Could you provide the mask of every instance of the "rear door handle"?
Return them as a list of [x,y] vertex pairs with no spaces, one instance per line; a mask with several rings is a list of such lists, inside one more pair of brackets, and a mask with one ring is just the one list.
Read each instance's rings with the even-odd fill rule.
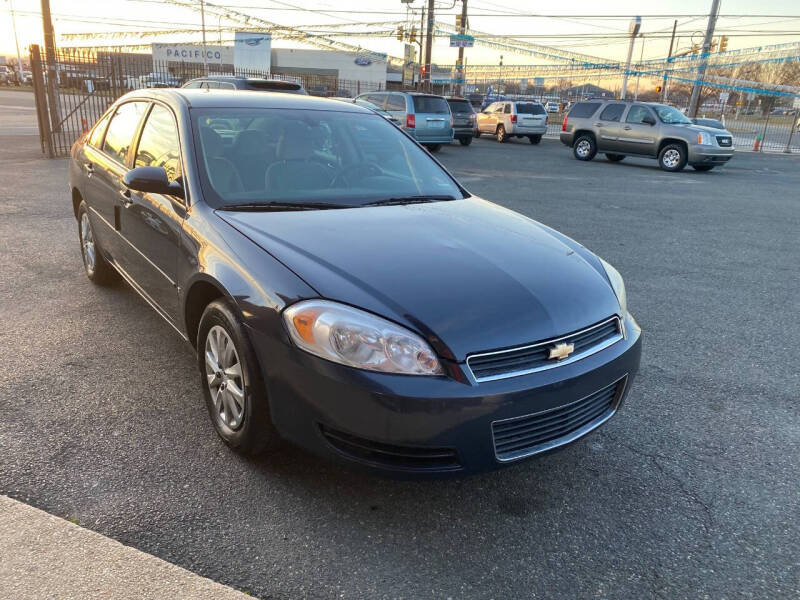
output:
[[131,192],[128,188],[123,190],[118,190],[121,197],[121,201],[124,207],[129,207],[133,202],[131,196]]

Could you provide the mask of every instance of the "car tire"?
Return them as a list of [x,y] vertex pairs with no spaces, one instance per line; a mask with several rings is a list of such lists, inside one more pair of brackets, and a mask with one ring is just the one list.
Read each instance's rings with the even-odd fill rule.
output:
[[460,136],[459,141],[462,146],[469,146],[472,142],[472,137],[461,137]]
[[677,172],[682,170],[687,164],[687,153],[685,148],[681,144],[673,143],[663,147],[659,153],[658,158],[659,165],[662,170],[670,172]]
[[429,152],[434,153],[438,152],[441,148],[441,144],[432,144],[425,147],[427,148]]
[[597,148],[595,140],[593,136],[588,134],[582,134],[573,142],[573,154],[576,159],[584,161],[589,161],[593,159],[597,152]]
[[481,136],[481,132],[477,130],[476,131],[474,134],[475,139],[476,138],[480,138]]
[[503,125],[499,125],[496,132],[496,136],[497,142],[502,143],[506,142],[508,138],[505,129]]
[[226,300],[219,299],[212,302],[205,308],[199,324],[197,339],[197,356],[202,388],[211,420],[219,436],[235,452],[248,455],[259,454],[279,446],[280,439],[271,422],[265,383],[256,358],[240,316]]
[[714,167],[716,165],[706,165],[700,164],[698,165],[692,165],[693,169],[700,172],[704,172],[711,171]]
[[605,153],[606,158],[611,162],[618,162],[622,161],[625,157],[625,155],[611,153],[611,154],[607,153],[606,155]]
[[530,135],[532,136],[528,136],[531,144],[539,144],[543,136],[539,135]]
[[78,232],[82,258],[87,277],[94,283],[100,285],[107,285],[117,280],[117,273],[104,257],[103,253],[96,240],[85,200],[80,202],[77,219],[78,225]]

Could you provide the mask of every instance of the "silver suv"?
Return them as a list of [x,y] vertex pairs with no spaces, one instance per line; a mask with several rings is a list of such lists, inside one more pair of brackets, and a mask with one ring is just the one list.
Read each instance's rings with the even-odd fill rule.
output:
[[538,144],[547,130],[547,115],[545,109],[539,102],[531,101],[501,101],[489,104],[477,117],[477,138],[482,134],[495,135],[498,142],[505,142],[511,137],[527,137],[532,144]]
[[664,104],[632,102],[616,100],[589,100],[576,103],[564,119],[559,139],[566,145],[572,147],[575,158],[586,161],[593,159],[597,152],[603,152],[611,162],[621,161],[627,155],[657,159],[661,168],[667,171],[681,171],[688,163],[697,171],[708,171],[719,165],[725,164],[734,154],[732,136],[727,130],[710,128],[696,125],[676,108]]

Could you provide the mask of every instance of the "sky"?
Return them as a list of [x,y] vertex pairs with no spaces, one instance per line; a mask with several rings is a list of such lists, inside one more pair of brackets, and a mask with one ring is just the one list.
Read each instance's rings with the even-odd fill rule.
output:
[[[673,20],[677,15],[679,35],[675,50],[680,51],[702,40],[712,0],[664,0],[658,3],[638,0],[573,0],[563,3],[528,0],[468,0],[471,29],[496,34],[525,36],[526,41],[615,60],[624,60],[628,42],[624,37],[632,15],[642,15],[643,40],[637,40],[634,57],[660,58],[667,56]],[[199,11],[154,0],[50,0],[56,36],[69,33],[98,33],[92,41],[79,41],[57,38],[57,45],[120,45],[201,40]],[[428,1],[415,0],[409,5],[392,0],[264,0],[217,0],[215,4],[244,12],[282,25],[307,27],[352,23],[351,30],[361,32],[388,31],[395,26],[374,23],[394,22],[419,23],[420,9]],[[796,0],[721,0],[720,18],[717,24],[717,34],[730,34],[729,50],[775,43],[800,42],[800,2]],[[28,44],[42,42],[40,4],[38,0],[0,0],[0,55],[14,56],[15,46],[10,9],[13,4],[20,47],[24,55]],[[477,46],[466,50],[467,64],[498,64],[502,54],[504,64],[537,64],[545,62],[542,58]],[[380,37],[351,37],[343,41],[395,56],[403,56],[403,44],[385,33]],[[232,22],[212,16],[206,18],[207,44],[216,43],[221,34],[226,42],[232,38],[232,32],[217,29],[234,26]],[[437,20],[453,24],[462,4],[458,0],[436,1]],[[449,47],[447,39],[437,39],[433,52],[433,63],[454,64],[457,50]],[[138,32],[186,28],[197,32],[158,37],[137,37]],[[134,33],[122,40],[100,37],[105,32],[117,33],[123,31]],[[273,47],[291,47],[297,44],[275,38]],[[185,3],[199,5],[199,0],[178,0]]]

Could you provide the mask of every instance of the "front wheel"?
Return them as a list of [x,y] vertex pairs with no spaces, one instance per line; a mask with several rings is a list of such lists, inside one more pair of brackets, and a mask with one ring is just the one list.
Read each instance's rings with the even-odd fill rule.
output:
[[116,280],[116,272],[104,257],[97,243],[85,201],[81,201],[78,211],[78,230],[83,262],[87,277],[94,283],[100,285],[106,285]]
[[658,156],[659,165],[662,170],[673,172],[681,171],[686,166],[687,160],[686,149],[681,144],[667,144],[660,152]]
[[198,363],[206,404],[213,424],[218,434],[231,449],[242,454],[257,454],[278,444],[280,438],[271,423],[265,385],[256,357],[239,316],[226,300],[216,300],[208,305],[202,315],[198,331],[197,345]]
[[459,140],[460,144],[464,146],[468,146],[470,145],[472,141],[472,137],[460,137]]
[[542,135],[532,135],[528,137],[531,144],[539,144],[542,138]]
[[622,161],[625,157],[625,155],[617,154],[610,154],[608,153],[604,156],[611,162],[618,162]]
[[507,141],[507,138],[506,131],[503,125],[499,125],[497,129],[496,136],[497,142],[503,143]]
[[701,165],[692,165],[693,169],[697,171],[704,172],[705,172],[709,171],[713,169],[715,165],[705,165],[699,164]]
[[573,147],[573,153],[576,159],[584,161],[589,161],[593,159],[597,151],[596,143],[593,136],[585,134],[578,137],[575,141]]

